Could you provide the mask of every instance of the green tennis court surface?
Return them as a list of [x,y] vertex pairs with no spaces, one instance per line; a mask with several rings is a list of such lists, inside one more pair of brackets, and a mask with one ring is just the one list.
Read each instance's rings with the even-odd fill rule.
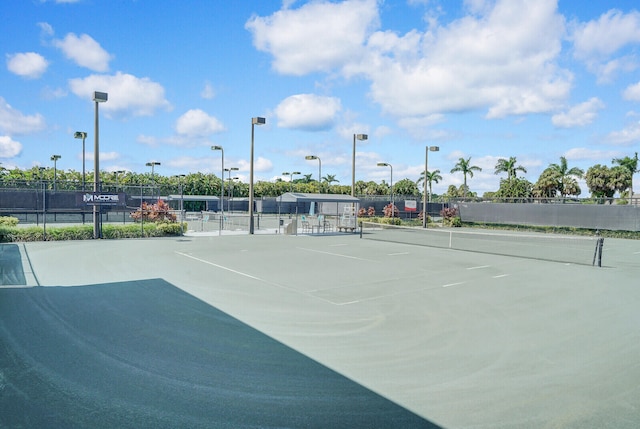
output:
[[[28,426],[27,416],[55,416],[59,404],[79,404],[72,415],[95,419],[89,427],[111,427],[116,418],[130,417],[129,427],[150,427],[166,418],[181,426],[206,427],[205,421],[229,421],[229,427],[377,427],[512,428],[564,427],[569,428],[635,428],[640,420],[639,402],[640,357],[640,242],[606,239],[602,267],[360,239],[356,234],[328,236],[233,236],[143,240],[31,243],[19,247],[31,263],[34,275],[26,275],[26,285],[0,287],[0,336],[3,348],[0,389],[1,427],[16,421],[6,416],[21,416],[23,426]],[[54,401],[34,400],[35,411],[28,407],[35,395]]]

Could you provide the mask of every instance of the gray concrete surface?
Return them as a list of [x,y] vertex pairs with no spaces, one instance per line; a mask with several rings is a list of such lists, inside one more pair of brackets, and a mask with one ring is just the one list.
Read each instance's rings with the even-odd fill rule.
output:
[[258,235],[165,238],[161,239],[40,243],[20,245],[34,269],[27,283],[45,286],[81,286],[160,279],[425,419],[424,421],[448,428],[637,428],[640,424],[640,241],[606,239],[602,268],[362,240],[356,235],[308,236]]

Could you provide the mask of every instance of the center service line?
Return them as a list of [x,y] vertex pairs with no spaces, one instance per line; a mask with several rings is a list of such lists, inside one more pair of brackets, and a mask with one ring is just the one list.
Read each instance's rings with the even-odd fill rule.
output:
[[228,268],[218,264],[202,259],[195,257],[185,253],[179,252],[175,252],[178,254],[209,265],[222,269],[227,271],[259,281],[266,282],[266,281],[262,279],[242,272]]

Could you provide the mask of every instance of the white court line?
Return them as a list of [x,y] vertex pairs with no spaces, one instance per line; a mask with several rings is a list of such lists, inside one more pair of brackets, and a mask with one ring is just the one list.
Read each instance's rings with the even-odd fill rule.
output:
[[509,274],[500,274],[502,275],[498,275],[491,277],[494,278],[501,278],[509,276]]
[[453,283],[444,285],[441,287],[445,288],[459,285],[466,283],[464,282],[456,282],[458,283]]
[[336,253],[323,251],[312,249],[307,248],[297,247],[297,249],[312,252],[330,255],[332,256],[336,256],[351,259],[373,262],[378,262],[367,259]]
[[492,266],[488,265],[484,265],[482,266],[478,266],[465,268],[468,270],[482,269],[486,268],[490,268]]
[[349,244],[345,243],[342,243],[338,244],[332,244],[328,246],[330,247],[337,247],[346,246]]
[[199,258],[193,256],[185,253],[179,252],[175,252],[175,253],[212,266],[228,271],[233,273],[259,281],[266,282],[266,281],[260,278],[235,270],[223,266],[218,264],[213,263],[209,261]]
[[[329,300],[326,301],[333,303],[334,305],[341,306],[354,304],[371,301],[403,295],[407,294],[433,290],[435,287],[421,287],[421,288],[405,290],[393,293],[373,296],[345,302],[336,302]],[[461,284],[460,282],[455,284]]]
[[304,292],[276,283],[262,279],[258,277],[229,268],[185,253],[176,251],[175,253],[180,255],[215,267],[224,270],[255,280],[262,282],[268,285],[304,296],[334,305],[336,305],[336,303],[324,298],[315,295],[311,293]]
[[389,256],[394,256],[407,255],[411,253],[409,252],[397,252],[399,253],[394,253],[386,254]]

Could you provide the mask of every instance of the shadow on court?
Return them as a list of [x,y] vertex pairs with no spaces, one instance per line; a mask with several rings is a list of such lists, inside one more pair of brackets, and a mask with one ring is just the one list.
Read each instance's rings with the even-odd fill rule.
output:
[[20,251],[18,245],[12,244],[0,244],[0,285],[26,285],[26,281],[22,264]]
[[218,428],[276,427],[281,428],[434,428],[438,426],[352,381],[160,279],[72,287],[0,288],[0,427],[129,428],[161,427]]

